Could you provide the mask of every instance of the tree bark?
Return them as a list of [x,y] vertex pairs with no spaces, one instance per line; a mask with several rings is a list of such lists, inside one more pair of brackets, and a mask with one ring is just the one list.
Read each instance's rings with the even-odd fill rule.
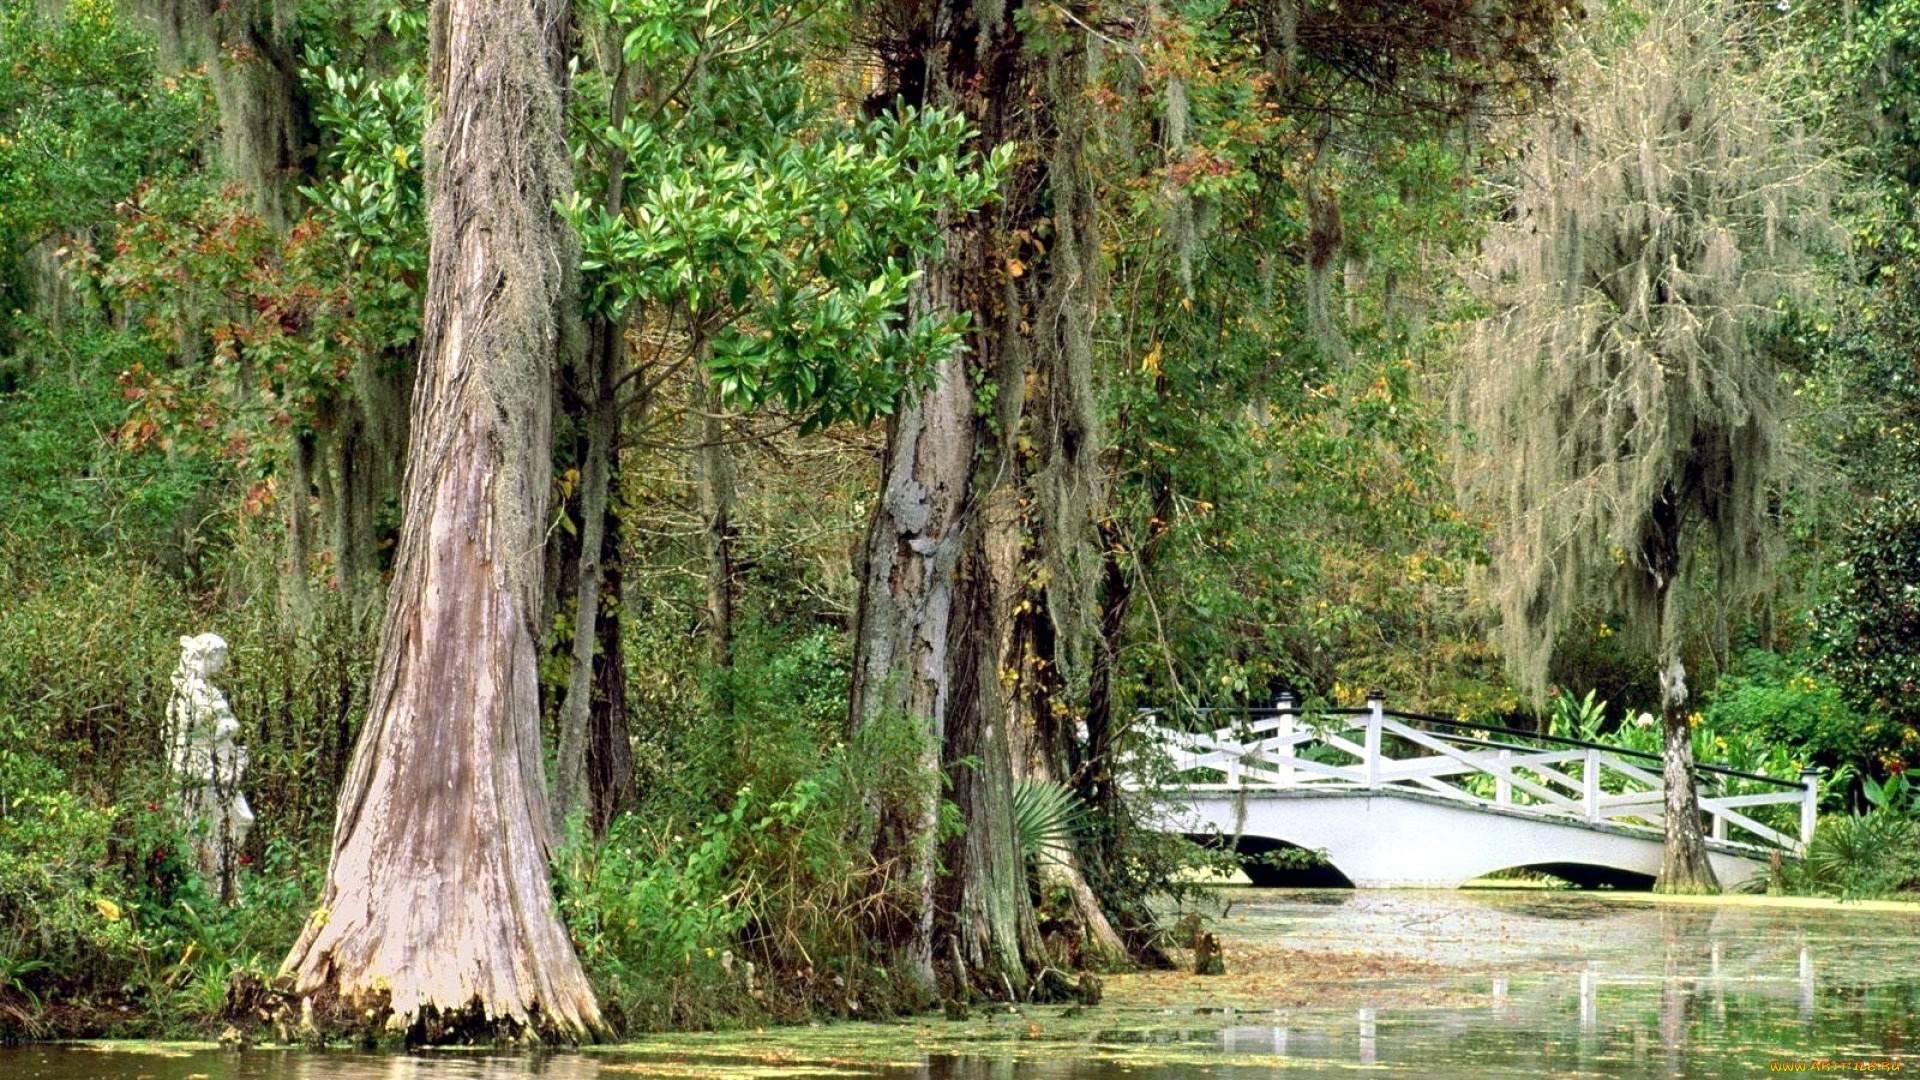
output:
[[1658,660],[1663,735],[1664,841],[1662,864],[1654,890],[1667,893],[1716,894],[1720,889],[1701,830],[1692,742],[1692,726],[1685,707],[1687,696],[1678,617],[1672,590],[1681,570],[1682,509],[1670,483],[1652,506],[1641,548],[1651,582],[1652,610],[1657,613],[1656,654]]
[[[585,320],[584,345],[561,370],[558,398],[574,432],[572,449],[581,481],[566,510],[577,524],[575,533],[559,535],[550,557],[550,605],[561,611],[560,594],[570,594],[573,623],[567,683],[554,710],[556,742],[555,822],[560,823],[584,804],[591,831],[600,836],[631,793],[631,750],[626,701],[622,607],[624,596],[617,500],[624,423],[617,391],[627,363],[627,320],[600,314]],[[621,49],[614,47],[609,103],[609,127],[622,128],[630,105],[630,73]],[[604,208],[624,208],[626,150],[617,143],[610,148],[602,197]]]
[[[1021,677],[1013,688],[1012,725],[1014,774],[1019,778],[1069,785],[1074,771],[1069,761],[1078,745],[1070,720],[1072,713],[1055,699],[1061,689],[1056,666],[1043,658],[1055,656],[1044,590],[1026,590],[1016,608],[1003,671],[1021,671]],[[1049,922],[1066,924],[1071,938],[1068,956],[1049,949],[1055,959],[1098,970],[1113,970],[1129,966],[1129,950],[1112,926],[1101,903],[1085,878],[1077,839],[1048,840],[1035,859],[1041,909],[1039,914]]]
[[[934,886],[942,743],[952,686],[949,656],[955,577],[964,540],[962,528],[974,446],[973,403],[965,356],[957,353],[940,362],[934,385],[890,422],[881,491],[867,532],[862,563],[862,589],[854,630],[855,652],[850,707],[850,741],[878,740],[876,762],[899,769],[876,776],[866,797],[873,828],[871,843],[876,865],[887,875],[887,891],[897,899],[869,931],[880,942],[900,950],[914,978],[929,996],[936,988],[933,961]],[[945,302],[944,275],[928,275],[928,306]],[[886,745],[896,736],[906,747]]]
[[1663,778],[1665,786],[1665,834],[1662,864],[1654,890],[1661,893],[1718,894],[1721,890],[1708,854],[1701,826],[1692,740],[1692,726],[1685,707],[1687,695],[1684,666],[1676,645],[1661,648],[1665,662],[1659,676],[1663,727]]
[[[953,305],[971,316],[969,369],[976,388],[991,387],[992,414],[972,408],[973,453],[964,504],[963,545],[948,629],[951,693],[944,729],[943,769],[963,830],[946,846],[936,934],[955,944],[950,979],[957,995],[1029,997],[1032,981],[1051,967],[1042,943],[1013,819],[1011,725],[1017,721],[1008,693],[1020,676],[1003,668],[1022,567],[1019,504],[1023,489],[1016,455],[1033,363],[1030,335],[1035,314],[1019,283],[1034,230],[1045,223],[1046,158],[1042,149],[1017,165],[996,208],[971,217],[951,231],[942,270],[951,275],[947,289]],[[1040,53],[1028,48],[1016,28],[1016,4],[947,0],[934,6],[926,79],[933,103],[964,111],[987,148],[1015,141],[1046,145]]]
[[502,1028],[572,1039],[602,1031],[597,1003],[554,907],[548,868],[551,845],[538,722],[537,649],[542,543],[550,484],[551,364],[576,298],[569,289],[574,242],[553,209],[571,183],[559,103],[565,7],[550,0],[442,0],[433,7],[431,76],[436,112],[429,136],[431,253],[421,372],[414,402],[402,529],[367,719],[343,788],[326,885],[319,907],[283,966],[304,996],[335,994],[352,1007],[384,1010],[390,1024],[425,1040]]
[[586,755],[589,823],[596,835],[603,835],[614,817],[625,808],[633,793],[632,760],[623,629],[624,607],[623,541],[618,507],[620,455],[616,447],[610,462],[609,507],[603,532],[601,614],[596,623],[599,637]]
[[600,631],[606,528],[610,515],[611,475],[620,422],[616,388],[624,342],[624,328],[617,320],[596,320],[581,368],[588,388],[585,444],[580,479],[578,555],[573,578],[573,627],[568,683],[561,703],[552,808],[556,831],[562,830],[568,817],[586,807],[589,791],[587,762],[597,654],[602,638]]
[[1013,606],[1012,580],[1019,572],[1017,513],[1010,488],[990,491],[984,506],[969,513],[968,540],[957,578],[949,652],[954,692],[950,701],[942,766],[964,830],[948,842],[943,862],[949,872],[942,885],[935,933],[956,943],[953,953],[963,968],[949,973],[957,998],[974,992],[1011,999],[1027,997],[1032,979],[1049,966],[1031,901],[1024,858],[1015,832],[1012,793],[1013,763],[1010,727],[1018,718],[1008,699],[1015,680],[1001,667],[1007,611]]
[[732,668],[733,653],[734,579],[733,546],[735,528],[731,516],[735,497],[731,461],[725,442],[720,391],[703,364],[695,371],[696,393],[695,469],[707,567],[707,608],[711,663],[720,674]]
[[[886,490],[869,534],[860,617],[856,623],[855,724],[872,722],[878,693],[913,664],[915,689],[891,695],[892,707],[923,720],[918,734],[936,748],[964,829],[943,852],[947,874],[935,894],[919,894],[912,955],[926,976],[936,953],[949,964],[953,992],[1019,997],[1052,966],[1040,937],[1012,814],[1014,742],[1031,728],[1042,742],[1073,741],[1073,718],[1054,708],[1058,660],[1054,613],[1066,612],[1074,641],[1098,572],[1089,509],[1098,499],[1099,438],[1091,401],[1093,275],[1099,256],[1092,230],[1092,195],[1078,157],[1080,132],[1062,130],[1079,95],[1085,58],[1069,49],[1036,50],[1021,38],[1015,4],[945,0],[930,6],[894,76],[897,86],[967,115],[985,148],[1016,142],[1026,147],[997,207],[952,225],[944,254],[925,271],[933,310],[964,311],[973,319],[964,378],[954,369],[891,429]],[[935,825],[936,792],[926,791],[917,818],[882,814],[880,819],[926,829]],[[1095,904],[1088,903],[1083,938],[1118,944]],[[1026,413],[1034,384],[1047,387],[1038,420]],[[931,850],[921,844],[915,865],[932,867]],[[941,492],[937,514],[928,514],[930,491]],[[979,415],[976,400],[992,400],[993,415]],[[1092,891],[1078,880],[1077,898],[1091,901]]]

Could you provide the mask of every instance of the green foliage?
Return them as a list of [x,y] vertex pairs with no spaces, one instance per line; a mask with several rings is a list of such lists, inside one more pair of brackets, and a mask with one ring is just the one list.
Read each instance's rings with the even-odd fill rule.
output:
[[[229,985],[236,976],[264,979],[300,922],[303,892],[315,888],[321,864],[281,840],[268,841],[262,866],[241,866],[236,907],[221,906],[192,869],[188,845],[157,783],[148,780],[149,801],[134,798],[107,805],[69,789],[68,778],[43,756],[7,748],[25,744],[17,717],[0,717],[0,838],[0,996],[10,990],[38,1004],[57,996],[78,1006],[115,1001],[133,1004],[135,1011],[121,1010],[120,1033],[152,1035],[186,1029],[206,1032],[229,1015]],[[39,1029],[39,1035],[77,1034],[90,1029]]]
[[1817,823],[1814,839],[1802,861],[1782,863],[1754,884],[1757,889],[1806,895],[1828,895],[1848,899],[1873,898],[1920,890],[1920,820],[1910,812],[1897,812],[1881,806],[1867,813],[1829,816]]
[[[1700,765],[1715,765],[1797,782],[1803,757],[1796,757],[1796,747],[1750,728],[1742,716],[1711,712],[1691,714],[1695,756]],[[1578,703],[1563,707],[1556,704],[1571,697],[1561,692],[1551,699],[1557,709],[1554,734],[1588,741],[1603,742],[1656,757],[1663,751],[1663,736],[1657,718],[1650,713],[1628,711],[1610,718],[1607,701],[1594,701],[1592,691]]]
[[52,9],[33,0],[6,0],[0,7],[0,56],[6,57],[7,76],[0,80],[0,350],[12,345],[11,324],[28,313],[21,261],[28,248],[42,241],[81,234],[107,221],[114,206],[146,178],[178,174],[191,165],[209,122],[210,97],[198,76],[159,77],[155,69],[151,37],[131,24],[108,0],[78,0]]
[[427,97],[422,81],[405,71],[384,80],[364,70],[341,72],[316,52],[308,53],[307,88],[314,98],[314,121],[329,136],[323,158],[329,168],[301,193],[315,204],[317,220],[343,252],[345,265],[353,273],[355,320],[360,339],[374,349],[399,350],[417,340],[427,262],[422,143]]
[[[225,542],[200,487],[212,478],[197,455],[117,454],[103,434],[120,415],[111,391],[75,378],[40,378],[0,400],[0,415],[19,438],[0,440],[5,526],[0,532],[0,588],[12,599],[0,612],[0,809],[0,973],[0,997],[9,991],[63,1004],[38,1034],[210,1032],[227,1013],[230,978],[264,978],[297,928],[325,854],[316,841],[332,818],[334,794],[357,721],[366,642],[332,614],[301,640],[282,638],[270,602],[226,603],[199,590],[204,547]],[[237,883],[241,908],[221,908],[190,869],[189,847],[166,806],[162,720],[179,635],[211,625],[235,642],[235,663],[220,680],[241,719],[253,759],[246,790],[260,818]]]
[[1044,777],[1021,776],[1014,781],[1012,796],[1014,831],[1022,855],[1028,858],[1048,858],[1079,833],[1084,833],[1088,824],[1088,811],[1072,788]]
[[1569,693],[1555,692],[1549,695],[1550,721],[1545,729],[1547,733],[1590,741],[1599,741],[1605,725],[1608,702],[1596,699],[1598,691],[1590,689],[1585,695],[1577,700]]
[[1304,870],[1325,867],[1331,864],[1329,853],[1323,849],[1310,849],[1299,847],[1280,847],[1255,855],[1242,857],[1243,862],[1267,867],[1278,870]]
[[1899,773],[1882,782],[1870,777],[1863,778],[1862,793],[1872,812],[1913,820],[1920,820],[1920,787],[1916,787],[1906,773]]
[[113,928],[105,914],[120,910],[104,874],[113,815],[64,789],[65,775],[45,757],[27,752],[26,726],[15,715],[0,715],[0,956],[6,957],[9,978],[25,991],[33,987],[25,978],[36,973],[71,972],[91,951],[112,946]]
[[885,901],[872,868],[846,839],[860,829],[862,779],[884,765],[885,750],[865,742],[853,752],[839,745],[780,760],[756,759],[756,771],[798,776],[770,796],[747,784],[735,791],[726,809],[683,824],[655,813],[622,815],[597,842],[576,835],[558,864],[561,910],[606,1004],[636,1028],[707,1026],[772,1015],[790,1020],[816,1014],[860,1014],[863,1000],[882,1003],[901,991],[881,957],[865,961],[870,946],[858,934],[863,908]]
[[[1331,42],[1364,37],[1369,46],[1334,56],[1278,32],[1252,8],[1197,3],[1157,25],[1137,61],[1105,65],[1091,94],[1089,156],[1112,216],[1101,223],[1113,303],[1103,308],[1101,393],[1116,462],[1103,534],[1107,549],[1153,602],[1135,602],[1122,697],[1145,701],[1267,702],[1278,689],[1349,699],[1370,683],[1392,687],[1398,700],[1441,711],[1499,712],[1512,696],[1464,609],[1464,571],[1480,552],[1478,525],[1455,513],[1445,453],[1448,427],[1431,391],[1430,358],[1463,300],[1433,268],[1437,256],[1472,237],[1469,162],[1459,151],[1463,112],[1427,108],[1439,99],[1511,90],[1529,68],[1523,58],[1483,81],[1466,75],[1498,52],[1548,28],[1542,5],[1500,5],[1475,11],[1401,10],[1376,22],[1350,4],[1296,13]],[[1503,32],[1481,36],[1466,27],[1483,16],[1501,22]],[[1284,77],[1267,65],[1284,54]]]
[[[1704,712],[1708,726],[1715,730],[1743,732],[1759,743],[1789,747],[1796,761],[1821,765],[1830,770],[1864,773],[1881,769],[1881,756],[1898,747],[1898,728],[1855,708],[1832,678],[1812,658],[1750,649],[1741,655],[1735,669],[1721,677]],[[1837,775],[1829,779],[1828,795],[1837,795],[1844,786]]]
[[308,484],[335,503],[354,498],[357,512],[375,516],[389,491],[359,491],[380,484],[381,452],[398,459],[404,422],[404,382],[408,347],[418,338],[426,263],[420,143],[426,96],[419,81],[404,73],[385,79],[363,69],[343,74],[320,48],[308,48],[305,82],[320,140],[320,170],[300,190],[314,205],[284,232],[251,213],[240,194],[204,173],[135,184],[106,220],[67,248],[63,269],[89,310],[80,348],[65,346],[51,330],[33,340],[47,352],[66,351],[81,372],[118,374],[125,412],[111,427],[125,449],[158,451],[222,485],[206,497],[201,515],[224,524],[229,542],[205,546],[257,556],[279,538],[285,519],[310,516]]
[[1920,686],[1920,498],[1901,496],[1876,500],[1859,516],[1845,543],[1843,569],[1845,577],[1835,596],[1814,614],[1814,639],[1824,650],[1822,666],[1855,705],[1875,718],[1871,726],[1886,725],[1873,746],[1878,767],[1895,772],[1920,761],[1920,714],[1912,703]]
[[68,362],[72,354],[101,347],[103,338],[94,334],[52,335],[34,331],[27,343],[42,363],[71,371],[73,375],[32,380],[0,398],[0,481],[0,580],[24,589],[38,569],[57,570],[72,559],[113,555],[190,574],[209,540],[223,531],[219,524],[202,520],[210,508],[207,490],[219,482],[221,471],[199,457],[126,456],[102,435],[124,421],[125,408],[112,377],[95,374],[91,362]]
[[237,599],[209,586],[220,546],[247,540],[234,535],[255,522],[221,515],[216,492],[204,490],[218,475],[199,454],[117,454],[101,434],[114,400],[96,388],[50,378],[0,400],[0,417],[19,438],[0,440],[0,476],[19,483],[0,484],[0,588],[12,599],[0,612],[0,700],[31,746],[61,765],[69,785],[121,803],[163,759],[160,729],[180,635],[213,628],[234,643],[234,661],[219,683],[246,726],[254,760],[247,787],[256,807],[290,838],[331,823],[333,794],[357,729],[372,629],[330,600],[304,632],[285,631],[269,594]]
[[[745,406],[772,401],[805,418],[808,430],[843,419],[864,422],[891,412],[900,391],[924,380],[934,358],[959,346],[961,321],[908,314],[918,258],[935,252],[944,216],[969,212],[991,198],[1008,165],[1010,146],[987,158],[965,148],[971,134],[963,118],[931,109],[897,108],[865,122],[853,122],[806,73],[806,35],[787,25],[797,13],[764,0],[658,5],[598,0],[588,6],[608,40],[598,66],[584,71],[575,100],[588,110],[574,120],[582,155],[599,166],[618,163],[625,195],[616,207],[579,194],[566,210],[581,235],[585,276],[598,311],[675,320],[710,350],[709,365],[727,399]],[[641,99],[628,107],[629,86]]]
[[575,854],[563,860],[564,915],[614,984],[616,997],[627,997],[648,985],[697,973],[710,975],[719,968],[719,958],[752,913],[732,881],[734,867],[746,848],[764,837],[773,815],[748,821],[751,789],[741,789],[732,808],[696,825],[693,837],[653,835],[632,816],[623,817],[597,842],[574,841]]
[[131,408],[119,434],[131,445],[194,453],[260,467],[286,453],[279,436],[284,429],[310,430],[333,403],[350,392],[348,381],[356,362],[388,348],[393,320],[368,317],[393,306],[378,282],[371,302],[361,296],[347,248],[318,218],[307,218],[284,236],[244,209],[235,190],[208,191],[194,184],[145,187],[122,205],[111,248],[81,247],[75,265],[98,302],[117,312],[130,327],[120,346],[130,364],[121,376]]
[[891,881],[855,839],[874,828],[861,794],[894,783],[926,783],[915,764],[921,747],[915,724],[876,724],[851,745],[841,743],[846,714],[847,656],[844,638],[801,610],[782,610],[789,578],[804,571],[770,555],[746,585],[731,670],[711,671],[696,635],[653,612],[670,613],[671,589],[637,597],[660,606],[629,612],[630,653],[653,658],[637,668],[632,686],[636,803],[599,842],[575,835],[557,865],[562,909],[605,1006],[631,1028],[726,1026],[754,1021],[887,1012],[903,992],[889,958],[864,933],[904,883]]

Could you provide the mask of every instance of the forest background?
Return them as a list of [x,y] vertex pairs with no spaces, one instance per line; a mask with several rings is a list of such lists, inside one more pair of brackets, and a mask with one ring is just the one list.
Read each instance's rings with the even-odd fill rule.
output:
[[[1353,703],[1373,687],[1410,710],[1659,745],[1638,717],[1664,711],[1656,651],[1677,649],[1696,687],[1686,715],[1700,757],[1787,775],[1810,763],[1828,770],[1826,845],[1792,886],[1855,895],[1914,886],[1920,862],[1903,772],[1920,754],[1920,501],[1916,501],[1920,2],[1889,0],[1845,6],[1274,3],[881,5],[587,0],[572,10],[566,105],[579,323],[558,361],[540,673],[559,910],[614,1029],[882,1013],[919,1003],[911,971],[930,925],[998,924],[934,869],[992,880],[992,859],[966,846],[1001,829],[1022,861],[1007,931],[918,962],[991,994],[1059,968],[1152,962],[1159,939],[1144,902],[1214,856],[1133,828],[1123,780],[1136,778],[1128,719],[1137,705]],[[424,11],[345,0],[224,3],[4,0],[0,42],[0,596],[0,1027],[19,1034],[179,1032],[272,1013],[278,964],[314,913],[340,790],[362,727],[397,535],[427,276],[428,23]],[[1529,216],[1527,156],[1676,9],[1744,28],[1729,63],[1681,68],[1684,101],[1776,94],[1788,129],[1818,151],[1814,202],[1780,206],[1809,252],[1736,335],[1777,409],[1748,590],[1704,553],[1656,636],[1628,597],[1560,607],[1538,675],[1500,633],[1511,507],[1479,497],[1494,476],[1463,388],[1497,380],[1527,408],[1527,365],[1475,350],[1503,309],[1492,239]],[[244,725],[257,827],[230,882],[202,879],[170,811],[163,717],[179,636],[209,628],[235,647],[221,682]],[[900,658],[926,600],[887,592],[940,550],[961,646],[923,688]],[[944,459],[959,498],[915,511],[949,523],[951,548],[907,537],[900,483]],[[1688,545],[1725,548],[1712,513]],[[1031,791],[1060,789],[1050,822]],[[1070,833],[1067,859],[1034,855]]]

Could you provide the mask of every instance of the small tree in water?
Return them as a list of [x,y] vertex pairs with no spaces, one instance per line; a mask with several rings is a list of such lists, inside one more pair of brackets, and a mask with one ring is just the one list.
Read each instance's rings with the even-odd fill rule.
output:
[[1540,694],[1555,644],[1573,619],[1603,597],[1616,601],[1658,662],[1665,746],[1666,848],[1658,889],[1677,892],[1718,891],[1700,827],[1682,651],[1688,591],[1708,572],[1720,597],[1752,592],[1765,580],[1774,521],[1769,498],[1785,464],[1780,373],[1754,340],[1810,275],[1812,242],[1830,234],[1822,208],[1835,174],[1790,104],[1789,75],[1753,20],[1718,0],[1679,0],[1632,27],[1622,42],[1575,41],[1557,105],[1534,119],[1512,191],[1510,215],[1491,231],[1484,247],[1482,288],[1491,311],[1474,327],[1456,403],[1458,417],[1479,440],[1462,448],[1463,496],[1494,523],[1493,557],[1484,585],[1499,614],[1498,638],[1524,684]]

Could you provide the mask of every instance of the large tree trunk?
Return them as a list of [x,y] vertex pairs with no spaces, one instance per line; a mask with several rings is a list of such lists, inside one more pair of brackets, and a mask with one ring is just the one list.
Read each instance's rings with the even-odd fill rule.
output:
[[[1044,724],[1049,742],[1071,718],[1052,709],[1053,694],[1024,673],[1054,669],[1053,633],[1033,633],[1047,609],[1084,613],[1097,558],[1070,565],[1069,555],[1092,550],[1070,538],[1087,529],[1099,454],[1090,396],[1092,277],[1097,254],[1076,134],[1059,132],[1052,105],[1077,98],[1085,57],[1032,49],[1017,32],[1016,4],[944,0],[929,8],[895,81],[969,117],[986,147],[1019,142],[1039,149],[1022,156],[999,206],[951,227],[945,254],[926,269],[934,311],[965,311],[974,322],[966,364],[949,363],[938,386],[891,428],[886,486],[869,535],[856,640],[855,726],[889,714],[918,718],[923,762],[940,761],[964,830],[943,852],[947,876],[931,894],[931,841],[915,832],[935,826],[938,793],[924,785],[879,790],[918,790],[915,815],[879,810],[881,866],[910,865],[915,890],[910,955],[924,978],[935,955],[948,964],[952,991],[1021,997],[1048,967],[1011,812],[1015,728]],[[1039,458],[1027,447],[1026,412],[1031,378],[1059,386],[1046,397]],[[1049,538],[1029,543],[1027,515],[1036,506],[1065,520]],[[1054,609],[1018,602],[1056,567],[1067,571],[1045,596],[1058,599]],[[976,416],[974,390],[991,387],[994,416]],[[1086,936],[1112,939],[1094,905]],[[1041,718],[1019,706],[1030,688],[1045,704]],[[1044,640],[1048,655],[1026,664],[1027,646]]]
[[[1012,711],[1004,661],[1022,572],[1019,508],[1022,491],[1017,448],[1033,362],[1030,337],[1035,313],[1019,285],[1032,236],[1044,223],[1045,157],[1034,153],[1007,180],[1000,205],[951,229],[941,270],[951,275],[947,290],[955,309],[969,313],[975,331],[968,336],[970,373],[976,387],[992,387],[993,415],[972,411],[974,455],[964,508],[964,543],[949,625],[948,659],[952,691],[945,727],[944,770],[964,831],[946,847],[937,934],[948,943],[955,992],[1024,998],[1034,978],[1050,969],[1033,909],[1024,859],[1013,824]],[[1017,4],[946,0],[935,5],[927,58],[927,85],[932,103],[965,112],[987,146],[1044,141],[1044,88],[1039,85],[1039,53],[1028,48],[1015,28]]]
[[[868,929],[880,941],[902,951],[911,972],[929,995],[936,989],[933,965],[933,900],[942,743],[952,688],[949,657],[954,585],[964,539],[962,528],[974,447],[973,398],[963,354],[942,361],[934,385],[890,423],[881,493],[868,529],[862,561],[862,588],[854,632],[855,650],[850,712],[850,738],[890,742],[883,730],[904,723],[899,736],[912,746],[897,764],[903,772],[877,777],[866,801],[873,820],[872,848],[876,864],[889,876],[890,903],[883,923]],[[946,303],[944,292],[929,296],[929,303]],[[943,284],[944,276],[930,275],[929,286]]]
[[575,298],[571,293],[572,240],[553,209],[570,185],[558,90],[564,7],[549,0],[441,0],[433,9],[431,78],[437,115],[430,131],[431,249],[422,370],[414,402],[402,532],[365,727],[342,792],[327,881],[318,910],[284,964],[303,996],[334,994],[356,1008],[385,1009],[390,1023],[426,1039],[500,1026],[577,1039],[602,1030],[597,1004],[553,903],[548,867],[551,844],[538,724],[537,649],[542,543],[550,482],[551,363]]
[[[965,552],[957,578],[949,650],[954,694],[950,697],[943,766],[964,831],[949,841],[943,862],[948,871],[940,892],[936,934],[948,942],[955,996],[976,992],[1011,999],[1026,998],[1034,976],[1049,967],[1031,901],[1025,864],[1014,825],[1012,725],[1019,718],[1009,699],[1010,682],[1000,664],[1006,642],[1003,633],[1017,591],[1019,531],[1012,490],[990,490],[985,505],[971,508]],[[986,477],[978,477],[975,484],[986,488]]]
[[1652,581],[1653,611],[1657,613],[1656,654],[1660,667],[1659,678],[1663,734],[1663,781],[1665,790],[1663,859],[1654,890],[1669,893],[1713,894],[1720,891],[1700,825],[1691,724],[1685,706],[1687,694],[1678,620],[1672,591],[1681,567],[1681,511],[1670,484],[1653,506],[1642,550]]
[[1663,778],[1665,786],[1665,838],[1662,863],[1654,891],[1666,893],[1716,894],[1721,890],[1709,857],[1701,827],[1690,719],[1686,710],[1685,670],[1676,647],[1662,647],[1664,664],[1660,676],[1663,731]]

